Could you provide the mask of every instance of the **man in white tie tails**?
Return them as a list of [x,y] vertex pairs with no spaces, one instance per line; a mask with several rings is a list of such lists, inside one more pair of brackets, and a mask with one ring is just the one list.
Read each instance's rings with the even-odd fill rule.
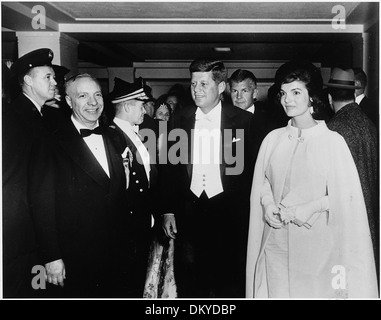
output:
[[115,132],[115,140],[121,153],[124,153],[127,184],[126,196],[128,201],[129,209],[126,214],[130,215],[133,232],[133,244],[135,252],[134,263],[134,268],[135,280],[132,285],[134,289],[132,295],[136,297],[142,297],[146,274],[149,248],[151,239],[151,221],[155,206],[155,190],[157,171],[155,164],[155,159],[152,159],[145,145],[143,144],[142,137],[139,132],[139,125],[143,122],[145,113],[144,103],[148,98],[144,88],[143,80],[141,78],[137,79],[135,83],[129,83],[115,77],[115,83],[114,88],[109,97],[115,109],[115,117],[111,126]]
[[233,298],[244,297],[245,287],[245,263],[250,190],[255,157],[254,150],[253,116],[249,113],[220,100],[227,82],[227,70],[222,62],[209,59],[194,60],[190,66],[191,78],[191,92],[195,105],[182,109],[174,119],[174,129],[181,129],[185,136],[180,138],[180,164],[174,163],[169,152],[168,157],[169,164],[164,175],[163,185],[160,189],[163,193],[163,227],[168,237],[175,239],[175,259],[174,270],[179,298]]

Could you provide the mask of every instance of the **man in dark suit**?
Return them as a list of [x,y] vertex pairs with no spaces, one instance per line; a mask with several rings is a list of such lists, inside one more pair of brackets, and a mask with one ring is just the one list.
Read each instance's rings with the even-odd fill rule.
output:
[[40,110],[46,101],[53,98],[56,86],[55,75],[52,66],[53,52],[47,48],[33,51],[21,57],[12,65],[11,70],[18,79],[22,92],[11,105],[3,105],[3,139],[2,144],[3,162],[3,292],[4,297],[33,297],[38,292],[32,289],[31,283],[33,266],[39,264],[37,249],[44,256],[50,249],[50,243],[44,243],[44,239],[37,237],[40,242],[37,246],[35,228],[39,228],[39,223],[35,218],[36,212],[43,213],[48,221],[54,214],[51,188],[43,189],[40,183],[47,187],[45,172],[45,168],[51,161],[51,153],[47,148],[46,140],[48,135]]
[[[68,80],[65,86],[66,92],[66,101],[72,110],[72,115],[55,133],[52,141],[56,164],[54,168],[55,182],[55,194],[56,226],[51,226],[56,232],[55,238],[49,240],[52,242],[57,241],[57,250],[54,254],[55,259],[46,264],[48,282],[65,285],[61,295],[67,297],[109,297],[128,294],[120,290],[128,289],[122,274],[128,267],[131,254],[129,242],[130,226],[125,194],[126,184],[121,155],[114,146],[109,129],[100,127],[98,120],[102,113],[104,104],[100,86],[97,80],[88,74],[80,74]],[[134,277],[133,273],[128,276]]]
[[360,68],[354,68],[355,83],[357,87],[355,91],[355,102],[359,105],[362,110],[369,118],[375,125],[377,129],[379,125],[379,110],[377,101],[372,100],[365,95],[365,91],[367,84],[367,77],[364,71]]
[[195,105],[179,112],[174,121],[175,127],[179,140],[169,148],[167,173],[163,175],[165,184],[162,188],[163,228],[168,237],[175,239],[175,259],[174,270],[179,297],[194,297],[199,298],[212,297],[221,298],[244,297],[245,285],[245,263],[249,206],[249,201],[253,172],[255,153],[253,126],[253,116],[242,110],[221,101],[221,96],[225,89],[227,78],[227,70],[222,62],[209,59],[194,60],[190,66],[191,78],[191,92]]
[[229,79],[230,91],[230,95],[233,105],[249,112],[254,115],[256,137],[258,138],[257,146],[259,148],[262,141],[268,133],[276,128],[275,122],[270,118],[269,113],[266,109],[266,103],[255,102],[258,94],[257,84],[257,80],[254,74],[247,70],[237,69],[231,76]]
[[136,276],[134,285],[135,297],[142,297],[146,277],[149,247],[152,239],[151,230],[156,201],[155,197],[157,177],[156,158],[156,143],[157,139],[155,130],[146,127],[143,132],[147,133],[149,149],[152,149],[151,154],[143,143],[143,138],[139,131],[139,127],[143,122],[145,112],[144,103],[147,98],[141,78],[134,83],[128,83],[116,77],[114,89],[110,96],[111,101],[115,108],[115,117],[111,126],[115,131],[117,140],[119,138],[119,149],[121,153],[125,150],[126,168],[128,175],[127,183],[128,213],[131,219],[136,256],[134,266],[134,272]]

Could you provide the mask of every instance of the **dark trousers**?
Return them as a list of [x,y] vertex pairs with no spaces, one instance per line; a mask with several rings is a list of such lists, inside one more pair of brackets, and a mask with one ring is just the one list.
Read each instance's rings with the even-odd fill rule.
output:
[[39,290],[33,289],[32,285],[32,281],[35,274],[32,274],[32,270],[33,266],[38,265],[37,253],[32,252],[20,255],[16,258],[9,258],[4,255],[3,266],[3,298],[38,298],[40,294]]
[[245,294],[245,273],[248,218],[248,205],[237,204],[237,199],[233,199],[222,193],[209,199],[204,192],[199,199],[191,194],[186,202],[184,211],[176,215],[176,220],[178,233],[175,243],[175,260],[174,269],[179,298],[243,298]]

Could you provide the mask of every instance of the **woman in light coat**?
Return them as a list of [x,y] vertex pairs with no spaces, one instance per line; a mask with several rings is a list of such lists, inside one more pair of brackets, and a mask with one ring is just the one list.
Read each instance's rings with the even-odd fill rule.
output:
[[378,298],[375,265],[365,205],[358,175],[352,156],[343,138],[338,134],[328,129],[324,121],[316,121],[311,114],[311,109],[319,104],[318,94],[322,87],[322,79],[319,69],[307,62],[288,62],[278,70],[275,81],[279,99],[286,113],[291,119],[286,127],[274,130],[263,140],[256,164],[252,190],[247,262],[246,293],[247,298]]

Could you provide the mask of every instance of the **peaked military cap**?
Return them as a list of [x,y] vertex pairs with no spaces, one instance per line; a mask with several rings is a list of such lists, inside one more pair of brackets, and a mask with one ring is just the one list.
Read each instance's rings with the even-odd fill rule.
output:
[[121,102],[135,99],[136,100],[146,101],[148,98],[145,86],[144,85],[143,80],[140,76],[134,83],[129,83],[119,78],[115,77],[114,80],[114,87],[112,91],[109,96],[111,102],[115,104]]
[[15,75],[20,76],[26,73],[30,69],[35,67],[44,66],[52,66],[52,62],[54,55],[52,50],[48,48],[41,48],[43,49],[38,49],[30,52],[17,59],[11,66],[11,70]]

